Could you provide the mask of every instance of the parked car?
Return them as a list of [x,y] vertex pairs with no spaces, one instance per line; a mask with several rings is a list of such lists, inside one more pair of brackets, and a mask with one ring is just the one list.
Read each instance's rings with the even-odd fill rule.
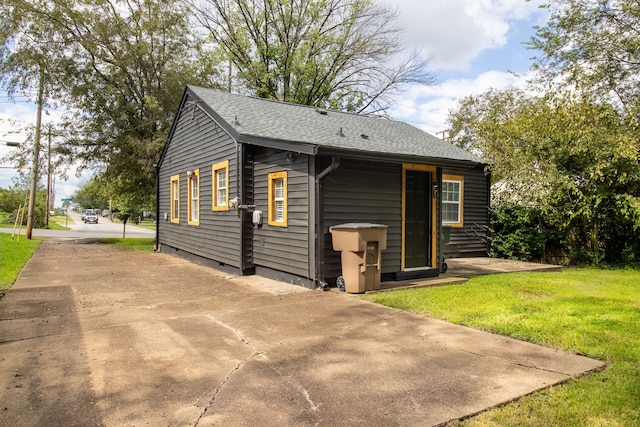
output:
[[83,217],[83,221],[86,223],[98,223],[98,215],[94,212],[86,212]]
[[83,209],[82,212],[82,220],[85,221],[85,218],[88,213],[94,213],[94,209]]

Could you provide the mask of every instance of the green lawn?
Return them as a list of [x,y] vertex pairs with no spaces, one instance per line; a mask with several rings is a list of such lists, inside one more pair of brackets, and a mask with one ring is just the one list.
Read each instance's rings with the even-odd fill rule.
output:
[[640,270],[629,269],[611,270],[587,269],[568,269],[560,273],[516,273],[475,277],[464,285],[385,292],[362,297],[378,303],[536,343],[585,355],[605,361],[609,364],[605,370],[559,386],[524,397],[515,402],[483,413],[459,424],[473,426],[640,426]]
[[[145,218],[141,223],[137,225],[139,227],[155,231],[156,227],[155,220],[149,218]],[[133,223],[131,224],[136,225],[134,221]]]
[[[134,226],[140,227],[146,229],[155,231],[156,227],[155,220],[149,218],[145,218],[138,224],[136,224],[134,219],[130,218],[127,222],[127,226],[133,225]],[[113,222],[118,223],[122,223],[122,221],[116,217],[114,217]]]
[[68,218],[64,215],[55,215],[51,217],[50,215],[48,228],[54,230],[68,230],[70,229],[69,225],[75,224],[75,222],[72,217],[68,217]]
[[39,244],[42,239],[34,238],[29,240],[23,235],[18,238],[17,234],[12,240],[12,235],[7,233],[0,233],[0,260],[2,260],[0,264],[0,297],[4,294],[7,289],[14,283],[18,275]]
[[155,238],[102,238],[97,240],[98,243],[109,244],[114,244],[129,247],[138,250],[146,252],[153,252],[155,242]]

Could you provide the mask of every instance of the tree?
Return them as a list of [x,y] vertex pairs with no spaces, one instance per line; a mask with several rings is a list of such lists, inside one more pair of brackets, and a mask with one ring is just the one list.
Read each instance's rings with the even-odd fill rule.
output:
[[618,251],[627,250],[618,243],[629,239],[625,233],[637,236],[640,226],[640,148],[634,139],[634,132],[630,132],[628,118],[610,103],[596,101],[589,97],[569,93],[543,97],[532,97],[517,89],[500,92],[490,91],[482,95],[464,99],[450,118],[453,133],[460,143],[473,146],[482,151],[491,164],[496,178],[500,180],[500,188],[509,201],[541,210],[547,225],[563,232],[574,262],[582,261],[597,262],[602,259],[615,260]]
[[561,83],[591,94],[597,98],[604,97],[608,99],[617,98],[621,105],[629,109],[637,108],[638,98],[637,76],[640,75],[640,3],[636,0],[555,0],[546,5],[550,12],[550,18],[546,26],[537,28],[537,35],[529,42],[530,47],[539,51],[543,54],[536,59],[536,66],[543,81],[555,86]]
[[528,46],[541,52],[534,64],[535,82],[543,85],[528,87],[543,95],[535,97],[514,89],[465,98],[450,116],[451,132],[459,145],[480,151],[490,161],[502,195],[507,195],[507,201],[540,213],[540,227],[551,227],[560,234],[572,262],[598,262],[603,259],[609,262],[640,259],[640,110],[637,79],[640,74],[640,2],[630,0],[556,0],[545,5],[551,13],[547,25],[538,28]]
[[[8,223],[13,223],[21,217],[23,222],[19,225],[26,225],[27,221],[26,213],[22,213],[18,218],[19,209],[26,209],[29,191],[29,185],[27,181],[19,185],[17,184],[10,188],[0,188],[0,217],[5,217]],[[37,188],[36,192],[33,223],[34,227],[41,228],[45,226],[46,209],[46,191],[42,188]]]
[[[24,188],[17,185],[15,185],[11,188],[0,188],[0,212],[9,213],[15,214],[20,206],[24,205],[26,203],[28,190]],[[25,183],[25,188],[27,185]]]
[[408,83],[432,84],[434,80],[432,75],[426,71],[426,63],[416,54],[403,61],[394,62],[402,49],[400,42],[401,30],[394,25],[395,15],[393,11],[369,0],[194,0],[189,2],[196,18],[209,32],[210,36],[226,54],[234,68],[241,88],[245,88],[256,96],[307,105],[360,112],[382,111],[387,108],[391,96]]
[[[24,78],[21,70],[28,69],[32,61],[23,60],[38,52],[50,64],[49,71],[49,98],[54,98],[69,111],[68,122],[73,124],[66,139],[67,153],[85,166],[99,167],[119,192],[125,193],[142,205],[154,203],[155,185],[154,164],[158,159],[184,87],[187,83],[212,85],[211,79],[216,76],[208,57],[201,55],[202,41],[193,34],[188,16],[180,0],[87,0],[82,2],[29,0],[11,0],[2,4],[3,16],[10,17],[3,26],[3,81],[13,88],[31,88],[32,81]],[[34,35],[32,43],[19,43],[26,35]],[[51,49],[51,40],[56,41],[57,49]]]
[[72,196],[73,200],[84,208],[105,209],[109,208],[109,202],[110,198],[109,189],[105,187],[103,178],[99,176],[95,176]]

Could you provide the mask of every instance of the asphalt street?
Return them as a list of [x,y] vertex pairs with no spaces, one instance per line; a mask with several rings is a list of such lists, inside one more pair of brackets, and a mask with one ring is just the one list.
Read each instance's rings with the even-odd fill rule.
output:
[[[70,230],[33,229],[33,237],[40,237],[64,239],[100,238],[113,237],[123,237],[128,238],[151,237],[155,237],[155,231],[135,226],[133,223],[127,223],[125,227],[121,222],[111,222],[107,217],[100,217],[98,224],[85,224],[81,219],[81,214],[75,211],[69,210],[69,219],[68,226]],[[12,234],[13,233],[20,234],[22,239],[25,235],[25,229],[17,230],[9,228],[3,228],[0,232]]]

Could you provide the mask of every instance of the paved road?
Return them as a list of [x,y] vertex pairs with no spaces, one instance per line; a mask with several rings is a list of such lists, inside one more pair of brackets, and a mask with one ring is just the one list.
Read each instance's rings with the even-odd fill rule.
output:
[[[33,236],[41,237],[67,239],[90,238],[123,237],[123,230],[125,237],[129,238],[144,237],[155,237],[155,231],[135,226],[131,223],[127,223],[125,229],[120,222],[112,222],[107,218],[100,217],[98,224],[85,224],[81,219],[81,214],[70,210],[69,213],[70,220],[68,225],[72,230],[59,230],[37,229],[33,229]],[[7,233],[13,233],[13,229],[6,228],[0,230],[0,232]],[[25,231],[23,227],[20,235],[25,236]]]
[[139,252],[117,246],[91,243],[89,239],[63,240],[45,239],[0,303],[0,425],[13,426],[428,426],[467,416],[602,367],[601,362],[373,304],[336,291],[313,291],[252,276],[237,278],[168,254]]

